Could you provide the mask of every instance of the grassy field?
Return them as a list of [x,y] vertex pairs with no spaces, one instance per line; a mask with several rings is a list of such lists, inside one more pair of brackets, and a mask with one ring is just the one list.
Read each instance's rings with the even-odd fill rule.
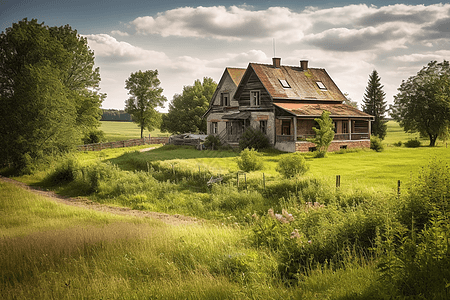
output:
[[[140,138],[140,130],[139,126],[135,123],[131,122],[125,122],[105,121],[101,121],[100,129],[105,133],[105,138],[107,142],[117,141],[124,140]],[[149,135],[157,137],[158,136],[169,136],[169,133],[163,133],[158,129],[149,132],[148,130],[144,130],[144,137]]]
[[[293,180],[284,180],[276,170],[277,163],[286,154],[275,151],[262,152],[264,170],[240,174],[240,187],[237,186],[237,151],[199,151],[188,148],[157,145],[155,150],[140,152],[145,146],[76,153],[33,174],[15,178],[27,183],[53,189],[64,195],[85,197],[98,202],[137,209],[190,215],[207,219],[204,223],[185,226],[172,226],[146,219],[116,216],[57,204],[11,184],[0,182],[0,293],[2,299],[326,299],[403,299],[414,290],[425,299],[442,298],[449,289],[446,285],[449,258],[448,243],[441,243],[441,237],[447,240],[450,226],[430,224],[433,231],[417,233],[413,247],[419,251],[403,257],[391,244],[412,225],[407,205],[413,198],[419,214],[427,213],[420,203],[435,198],[444,203],[450,188],[450,178],[447,165],[450,160],[450,150],[441,144],[436,147],[409,148],[389,146],[381,153],[369,150],[331,153],[325,158],[313,158],[311,154],[304,155],[311,170],[304,176]],[[409,140],[412,136],[399,132],[396,124],[390,122],[385,144]],[[223,176],[223,183],[210,186],[205,185],[211,176]],[[421,254],[420,249],[426,249],[424,257],[408,265],[399,264]],[[427,176],[442,185],[426,189]],[[392,261],[396,262],[388,274],[379,269],[381,261],[388,269]],[[417,268],[425,258],[427,266],[435,268],[423,271]],[[402,193],[400,197],[396,194],[397,180],[402,180]],[[338,191],[334,185],[336,175],[341,175],[341,187]],[[408,236],[404,235],[396,248],[404,249]],[[434,160],[431,175],[423,173]],[[418,290],[420,284],[433,287]]]

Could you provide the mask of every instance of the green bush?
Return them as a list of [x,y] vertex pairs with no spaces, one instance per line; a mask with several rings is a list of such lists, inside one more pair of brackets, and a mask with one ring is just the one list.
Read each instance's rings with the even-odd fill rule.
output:
[[303,175],[309,170],[309,166],[306,163],[306,161],[300,153],[297,152],[283,155],[278,162],[276,170],[285,178],[291,178],[297,176]]
[[259,130],[255,129],[251,127],[248,127],[244,132],[239,141],[239,148],[242,150],[248,148],[252,148],[258,150],[269,148],[270,148],[270,143],[268,137],[263,133]]
[[416,138],[415,139],[411,139],[406,142],[405,143],[405,147],[412,148],[416,148],[421,146],[421,142]]
[[217,136],[213,135],[208,135],[206,139],[205,138],[204,146],[208,149],[214,150],[219,148],[222,144],[220,140]]
[[240,152],[240,157],[237,158],[237,163],[240,169],[246,172],[254,171],[257,170],[261,170],[263,167],[263,163],[261,159],[260,160],[261,154],[259,153],[254,149],[249,149],[247,148]]
[[101,130],[92,130],[85,135],[82,140],[84,144],[88,144],[99,143],[103,142],[105,139],[105,135],[103,131]]
[[395,147],[401,147],[403,143],[401,142],[403,141],[399,141],[393,144]]
[[377,151],[375,152],[380,152],[384,150],[384,145],[383,147],[382,141],[378,136],[372,135],[370,138],[370,149]]
[[74,157],[70,156],[65,158],[60,159],[55,168],[48,174],[44,180],[44,184],[52,186],[55,185],[59,185],[69,183],[75,180],[77,176],[77,173],[80,169],[78,161]]

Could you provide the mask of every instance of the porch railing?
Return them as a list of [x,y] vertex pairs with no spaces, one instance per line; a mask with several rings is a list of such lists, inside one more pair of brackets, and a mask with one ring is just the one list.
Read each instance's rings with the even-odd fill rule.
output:
[[[346,133],[348,134],[335,134],[334,139],[335,140],[360,140],[369,139],[369,134],[367,133],[352,133],[350,139],[350,134]],[[294,141],[294,136],[292,135],[277,135],[276,138],[277,142],[290,142]],[[298,135],[297,137],[297,141],[306,141],[315,137],[315,134],[304,134],[302,135]]]

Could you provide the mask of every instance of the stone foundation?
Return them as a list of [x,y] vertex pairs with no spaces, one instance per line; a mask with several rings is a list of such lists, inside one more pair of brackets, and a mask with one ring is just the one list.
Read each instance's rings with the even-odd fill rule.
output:
[[[342,149],[365,148],[370,148],[370,140],[350,140],[346,141],[332,141],[328,149],[328,152],[333,152],[338,151]],[[295,148],[297,152],[307,152],[315,148],[315,144],[310,142],[296,142],[296,144]]]

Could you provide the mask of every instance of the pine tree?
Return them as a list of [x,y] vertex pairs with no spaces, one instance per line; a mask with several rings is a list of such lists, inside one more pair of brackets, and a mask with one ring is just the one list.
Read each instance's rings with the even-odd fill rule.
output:
[[385,138],[387,127],[386,122],[384,115],[387,110],[387,104],[385,100],[385,92],[383,91],[383,87],[380,82],[380,78],[377,71],[375,69],[369,77],[368,85],[365,90],[363,101],[363,111],[375,117],[375,119],[372,123],[371,130],[371,134],[377,136],[381,139]]

